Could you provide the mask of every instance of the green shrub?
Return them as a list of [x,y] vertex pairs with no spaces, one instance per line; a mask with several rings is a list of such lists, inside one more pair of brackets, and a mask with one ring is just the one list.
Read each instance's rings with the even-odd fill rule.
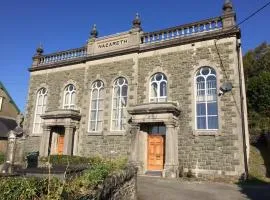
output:
[[84,173],[79,177],[71,181],[69,184],[70,187],[67,188],[68,193],[71,194],[76,195],[71,197],[75,198],[77,198],[84,195],[88,193],[92,190],[98,185],[103,182],[106,177],[110,174],[119,170],[121,170],[125,168],[127,164],[127,159],[120,159],[112,160],[93,159],[90,168],[84,171]]
[[71,165],[88,164],[89,163],[90,165],[91,160],[90,158],[77,156],[61,155],[51,155],[50,158],[49,157],[44,157],[40,158],[40,161],[43,162],[48,162],[49,159],[50,159],[50,163],[53,165],[66,165],[70,164]]
[[50,194],[48,194],[48,179],[28,178],[16,177],[18,178],[10,177],[8,178],[1,178],[0,181],[0,199],[10,200],[19,199],[23,200],[30,199],[40,199],[50,197],[59,197],[59,193],[57,191],[60,186],[61,186],[61,182],[58,179],[54,178],[50,181]]
[[5,155],[4,154],[0,152],[0,164],[3,164],[5,161]]
[[76,156],[77,157],[63,156],[52,156],[51,161],[56,164],[64,164],[68,163],[64,160],[70,159],[69,162],[74,164],[84,162],[91,164],[89,168],[84,171],[82,175],[71,180],[61,181],[53,177],[49,182],[48,178],[26,178],[18,177],[0,178],[0,199],[11,200],[16,199],[20,200],[35,199],[45,200],[46,199],[76,199],[83,196],[88,194],[96,188],[99,184],[103,182],[105,178],[112,173],[119,170],[124,169],[127,163],[127,159],[107,160],[96,157],[94,158],[84,158]]

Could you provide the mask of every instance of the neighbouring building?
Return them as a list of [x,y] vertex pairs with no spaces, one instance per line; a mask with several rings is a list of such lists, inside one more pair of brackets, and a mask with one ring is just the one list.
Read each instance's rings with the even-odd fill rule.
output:
[[186,171],[190,170],[199,176],[231,176],[238,177],[247,172],[248,149],[248,138],[246,102],[240,36],[240,29],[236,25],[236,18],[231,1],[226,0],[223,6],[223,12],[221,16],[161,30],[150,32],[142,32],[140,17],[137,15],[132,24],[132,28],[128,31],[98,38],[97,26],[93,25],[87,45],[79,48],[44,55],[41,47],[36,50],[30,70],[30,83],[24,128],[30,136],[26,139],[25,146],[26,152],[39,150],[42,157],[51,154],[62,154],[86,156],[125,157],[137,165],[141,174],[153,171],[160,171],[164,177],[177,177],[180,169]]
[[7,143],[9,131],[13,130],[17,125],[16,120],[17,117],[20,112],[19,108],[17,106],[9,94],[7,90],[4,86],[2,82],[0,80],[0,151],[1,153],[5,153],[7,149]]

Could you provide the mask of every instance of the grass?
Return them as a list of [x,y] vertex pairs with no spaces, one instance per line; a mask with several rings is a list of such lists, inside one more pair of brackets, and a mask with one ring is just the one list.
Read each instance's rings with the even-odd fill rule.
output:
[[247,182],[250,183],[265,184],[269,184],[270,182],[270,178],[266,176],[267,172],[267,169],[270,170],[270,151],[266,146],[265,144],[260,144],[255,146],[251,145],[250,147],[250,151],[249,170],[249,178]]

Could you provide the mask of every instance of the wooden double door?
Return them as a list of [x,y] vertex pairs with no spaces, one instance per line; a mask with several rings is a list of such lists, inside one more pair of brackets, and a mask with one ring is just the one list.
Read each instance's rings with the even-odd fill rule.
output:
[[57,138],[57,154],[59,155],[63,155],[64,147],[64,134],[59,134]]
[[156,171],[163,170],[164,166],[164,137],[166,136],[158,135],[148,135],[148,150],[147,154],[148,160],[148,170]]

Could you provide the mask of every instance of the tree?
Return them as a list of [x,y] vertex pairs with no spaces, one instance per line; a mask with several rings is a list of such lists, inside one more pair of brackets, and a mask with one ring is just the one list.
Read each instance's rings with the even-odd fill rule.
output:
[[270,47],[267,43],[263,43],[257,47],[253,50],[248,51],[243,58],[245,77],[247,91],[247,96],[248,110],[250,130],[251,134],[257,132],[266,131],[270,131]]

